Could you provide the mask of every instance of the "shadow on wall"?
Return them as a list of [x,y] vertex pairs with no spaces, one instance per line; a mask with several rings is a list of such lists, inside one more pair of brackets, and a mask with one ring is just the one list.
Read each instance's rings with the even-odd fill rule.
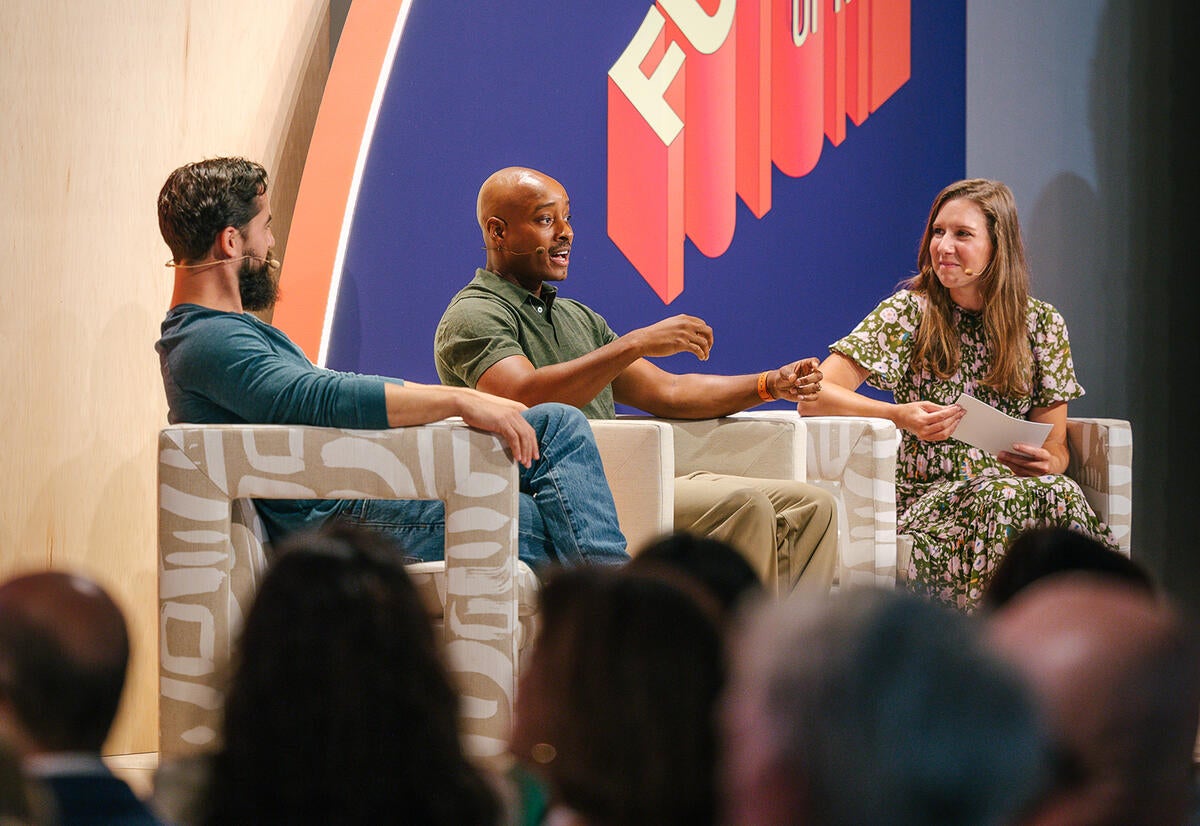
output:
[[1094,351],[1105,355],[1100,368],[1109,371],[1107,409],[1092,409],[1095,415],[1118,415],[1131,421],[1134,432],[1133,554],[1155,573],[1165,588],[1193,610],[1200,609],[1200,560],[1192,546],[1170,538],[1196,535],[1186,524],[1198,493],[1194,465],[1181,459],[1181,434],[1173,429],[1171,411],[1179,405],[1172,393],[1184,393],[1188,383],[1171,380],[1194,371],[1171,346],[1172,335],[1183,335],[1185,320],[1171,319],[1184,305],[1180,288],[1195,291],[1187,276],[1174,272],[1173,258],[1184,250],[1182,216],[1176,213],[1173,191],[1186,191],[1172,162],[1173,138],[1171,73],[1179,59],[1162,45],[1170,42],[1177,3],[1141,3],[1136,0],[1109,0],[1102,13],[1088,92],[1088,114],[1097,167],[1097,214],[1079,216],[1095,223],[1077,228],[1097,268],[1097,277],[1076,276],[1076,289],[1093,291],[1087,300],[1097,308],[1091,320]]
[[[1123,389],[1124,371],[1110,357],[1106,343],[1113,340],[1111,332],[1115,320],[1124,328],[1124,305],[1110,302],[1113,284],[1120,276],[1119,263],[1106,256],[1097,237],[1103,218],[1101,200],[1084,179],[1073,173],[1059,174],[1040,194],[1028,221],[1022,227],[1027,240],[1033,294],[1060,309],[1066,320],[1078,379],[1087,392],[1083,398],[1070,404],[1070,415],[1128,418]],[[1126,355],[1120,351],[1116,356],[1122,363]]]

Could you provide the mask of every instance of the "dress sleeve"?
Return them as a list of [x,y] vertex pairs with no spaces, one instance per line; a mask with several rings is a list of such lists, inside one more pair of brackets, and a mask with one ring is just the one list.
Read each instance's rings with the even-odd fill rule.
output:
[[271,424],[299,424],[331,427],[379,429],[388,427],[384,380],[319,368],[281,345],[278,349],[265,337],[245,322],[223,320],[207,322],[218,326],[205,335],[193,339],[193,351],[175,362],[173,370],[180,385],[188,387],[244,421]]
[[867,384],[882,390],[893,391],[907,370],[910,359],[913,336],[920,318],[921,308],[916,296],[906,290],[901,290],[883,301],[846,336],[830,345],[830,351],[846,356],[868,371]]
[[1050,304],[1039,301],[1032,301],[1030,316],[1030,343],[1033,356],[1033,373],[1032,404],[1036,407],[1046,407],[1059,402],[1069,401],[1083,396],[1085,391],[1078,383],[1072,359],[1067,327],[1063,316]]
[[484,373],[497,362],[509,356],[526,354],[519,341],[519,321],[514,310],[502,302],[486,298],[467,296],[454,301],[446,310],[436,330],[434,344],[436,369],[443,384],[474,388]]

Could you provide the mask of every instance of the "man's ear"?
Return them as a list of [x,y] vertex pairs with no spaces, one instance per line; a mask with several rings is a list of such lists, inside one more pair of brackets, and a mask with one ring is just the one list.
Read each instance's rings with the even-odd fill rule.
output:
[[237,257],[240,249],[241,234],[237,228],[228,225],[215,238],[211,252],[214,259],[218,260]]
[[504,221],[496,216],[492,216],[487,219],[485,223],[485,231],[488,244],[489,247],[499,249],[502,245],[506,225]]

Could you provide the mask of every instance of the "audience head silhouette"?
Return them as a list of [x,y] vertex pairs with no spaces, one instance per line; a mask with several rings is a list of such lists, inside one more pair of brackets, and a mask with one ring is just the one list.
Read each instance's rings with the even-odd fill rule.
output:
[[635,571],[663,566],[674,569],[694,578],[716,598],[727,615],[736,610],[744,599],[763,596],[765,589],[750,563],[731,545],[721,540],[678,530],[650,543],[634,556],[628,567]]
[[1026,587],[1046,576],[1072,571],[1087,571],[1116,578],[1152,594],[1156,587],[1152,577],[1143,566],[1120,552],[1112,549],[1090,535],[1064,527],[1040,527],[1029,529],[1019,534],[1009,545],[1004,556],[997,565],[981,598],[981,607],[985,610],[996,609],[1010,600]]
[[1040,790],[1049,758],[1034,705],[1016,675],[982,648],[975,619],[905,592],[858,587],[826,601],[794,598],[759,605],[732,634],[732,671],[723,709],[726,739],[724,769],[727,822],[736,826],[818,826],[864,824],[992,824],[1005,822]]
[[622,569],[577,568],[560,570],[541,590],[541,630],[518,690],[513,752],[546,782],[552,805],[571,812],[578,823],[632,826],[701,826],[714,822],[716,733],[712,717],[724,674],[716,601],[691,580],[675,572],[638,573]]
[[1200,652],[1195,627],[1162,598],[1149,595],[1144,587],[1093,573],[1065,573],[1040,580],[995,611],[987,621],[993,646],[1025,674],[1042,703],[1063,754],[1056,785],[1024,823],[1069,826],[1151,826],[1171,826],[1186,823],[1193,792],[1193,753],[1200,711]]
[[278,560],[269,568],[246,619],[225,710],[223,746],[215,757],[205,810],[207,823],[377,823],[382,815],[393,822],[432,824],[492,824],[499,818],[499,804],[485,780],[463,755],[457,727],[458,698],[440,659],[430,621],[395,548],[380,535],[343,525],[312,534],[295,534],[280,544]]
[[29,823],[48,821],[61,824],[101,823],[153,826],[159,822],[124,781],[110,774],[101,759],[101,750],[118,710],[130,654],[130,645],[123,613],[108,593],[94,581],[82,575],[58,571],[45,571],[16,576],[0,585],[0,738],[11,744],[27,782]]
[[16,750],[25,755],[65,752],[99,753],[118,709],[130,652],[125,620],[118,606],[98,584],[82,576],[63,572],[47,571],[18,576],[0,585],[0,720]]

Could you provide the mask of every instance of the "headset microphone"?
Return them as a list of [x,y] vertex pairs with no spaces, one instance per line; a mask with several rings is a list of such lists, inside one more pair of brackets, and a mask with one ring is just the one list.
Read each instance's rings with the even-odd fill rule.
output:
[[236,258],[211,261],[199,264],[180,264],[172,260],[167,261],[165,265],[168,268],[179,269],[201,269],[219,265],[225,263],[230,263],[243,260],[250,259],[256,260],[264,263],[267,268],[273,271],[278,270],[281,265],[281,260],[269,254],[266,256],[246,255]]
[[964,274],[968,276],[975,275],[974,271],[969,268],[964,268]]
[[543,246],[539,246],[531,251],[520,252],[500,247],[484,247],[484,249],[496,251],[506,252],[511,255],[543,255],[547,253],[547,248]]

